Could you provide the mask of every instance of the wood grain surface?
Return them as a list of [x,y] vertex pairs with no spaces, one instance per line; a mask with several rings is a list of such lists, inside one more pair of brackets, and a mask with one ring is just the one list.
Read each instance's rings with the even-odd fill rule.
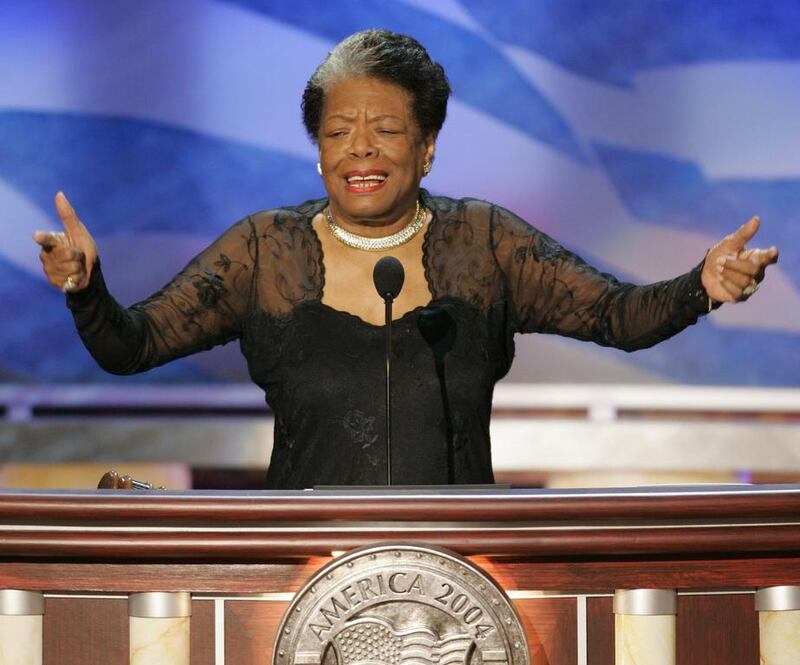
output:
[[93,492],[0,490],[0,560],[151,563],[173,561],[177,563],[256,563],[328,555],[335,550],[348,550],[390,540],[420,542],[473,556],[579,559],[670,558],[716,558],[793,555],[800,550],[800,487],[768,487],[655,490],[521,491],[423,494],[367,492],[361,494],[276,492],[173,492],[97,491]]
[[676,661],[682,665],[708,665],[717,663],[727,665],[753,665],[759,662],[758,614],[755,610],[753,594],[728,595],[694,595],[678,597],[678,612],[676,625],[677,639]]
[[129,623],[126,599],[110,598],[100,599],[88,598],[47,598],[45,602],[45,613],[43,619],[43,665],[86,665],[92,663],[107,665],[129,665]]
[[449,530],[421,529],[416,526],[371,530],[361,525],[341,526],[334,532],[314,529],[255,533],[244,529],[225,533],[213,531],[85,531],[65,532],[57,530],[4,529],[0,537],[0,557],[108,562],[124,560],[138,562],[173,560],[183,562],[255,562],[267,559],[298,559],[309,555],[322,556],[338,550],[349,550],[384,542],[419,542],[452,550],[466,556],[474,555],[540,558],[557,557],[605,557],[763,554],[800,551],[800,525],[685,527],[656,526],[637,528],[545,528],[530,530],[496,528],[483,530],[473,527]]
[[273,645],[282,616],[289,604],[285,602],[243,601],[227,601],[225,605],[225,662],[246,665],[271,662]]
[[330,520],[448,522],[467,519],[474,522],[535,521],[578,521],[650,519],[718,519],[779,517],[796,518],[800,510],[800,485],[779,485],[775,486],[739,486],[655,488],[579,490],[496,490],[461,492],[457,490],[404,492],[376,488],[372,491],[346,492],[263,491],[259,492],[226,491],[154,492],[108,490],[80,491],[0,490],[0,521],[9,522],[21,518],[41,524],[93,523],[106,524],[140,523],[153,519],[177,525],[192,525],[201,522],[221,525]]
[[531,665],[577,665],[577,635],[576,600],[569,598],[539,598],[535,599],[520,599],[512,601],[524,627],[528,643]]
[[[754,607],[754,596],[750,594],[721,594],[717,595],[679,595],[676,622],[676,662],[682,665],[755,665],[759,662],[758,617]],[[587,599],[587,665],[614,665],[614,620],[611,597],[596,597]]]
[[[675,588],[681,590],[751,590],[766,586],[800,584],[800,556],[775,558],[681,559],[651,561],[646,558],[617,561],[574,561],[508,560],[477,556],[471,559],[492,576],[506,590],[528,590],[573,593],[612,593],[617,588]],[[67,591],[89,593],[124,593],[142,591],[189,591],[195,593],[220,593],[235,594],[296,592],[314,571],[331,558],[313,557],[296,563],[230,564],[93,564],[0,562],[0,588],[17,588],[50,592]]]
[[191,665],[215,665],[215,612],[213,600],[198,600],[192,599],[192,612],[190,634],[190,659]]
[[615,656],[613,601],[613,597],[589,597],[587,601],[587,665],[614,665]]
[[[508,591],[544,591],[564,594],[611,593],[617,588],[675,588],[681,591],[737,592],[723,595],[680,595],[678,661],[683,665],[757,662],[757,620],[751,592],[759,587],[800,583],[800,486],[751,491],[713,488],[686,492],[513,492],[466,495],[404,495],[313,493],[226,493],[44,492],[0,491],[0,587],[54,592],[124,594],[137,591],[181,591],[212,595],[294,593],[330,558],[333,551],[400,541],[427,546],[441,546],[468,556]],[[45,619],[45,664],[127,663],[128,625],[126,600],[117,598],[48,598]],[[284,597],[267,599],[225,599],[225,648],[227,663],[268,663],[276,628],[287,603]],[[575,600],[571,598],[515,599],[531,640],[532,664],[573,665],[577,661]],[[613,660],[613,621],[609,598],[587,599],[589,665],[609,665]],[[212,665],[214,648],[214,601],[196,599],[192,628],[193,665]]]

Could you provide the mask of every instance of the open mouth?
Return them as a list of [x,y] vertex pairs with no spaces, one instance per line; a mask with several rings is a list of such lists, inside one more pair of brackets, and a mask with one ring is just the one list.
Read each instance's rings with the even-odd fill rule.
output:
[[388,178],[388,173],[381,171],[371,171],[367,172],[350,172],[345,174],[346,190],[361,193],[374,191],[382,187]]

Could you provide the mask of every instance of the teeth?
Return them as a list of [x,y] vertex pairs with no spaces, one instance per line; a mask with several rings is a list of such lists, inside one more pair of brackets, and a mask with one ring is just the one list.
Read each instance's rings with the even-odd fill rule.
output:
[[347,183],[355,183],[369,181],[374,181],[381,182],[385,180],[386,176],[375,174],[374,175],[362,176],[351,176],[347,178]]

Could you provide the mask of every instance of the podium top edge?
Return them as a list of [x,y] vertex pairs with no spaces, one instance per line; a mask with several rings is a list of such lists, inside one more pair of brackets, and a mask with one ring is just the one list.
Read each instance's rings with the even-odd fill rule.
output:
[[237,500],[254,499],[328,500],[365,498],[391,500],[439,498],[444,500],[462,498],[500,500],[577,498],[672,497],[775,496],[800,495],[800,483],[755,485],[738,484],[646,485],[642,486],[595,488],[517,488],[486,486],[387,487],[381,486],[348,488],[344,487],[295,490],[130,490],[0,488],[0,499],[14,497],[104,498],[119,497],[193,499],[200,500],[204,498]]

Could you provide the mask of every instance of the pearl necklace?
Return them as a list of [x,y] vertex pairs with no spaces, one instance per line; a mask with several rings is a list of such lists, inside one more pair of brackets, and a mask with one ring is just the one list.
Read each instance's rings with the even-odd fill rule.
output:
[[417,234],[424,224],[427,211],[417,200],[414,217],[408,225],[391,235],[375,238],[354,234],[344,229],[335,223],[330,207],[326,207],[325,215],[329,230],[334,237],[344,244],[352,248],[368,251],[383,251],[397,247],[409,241]]

